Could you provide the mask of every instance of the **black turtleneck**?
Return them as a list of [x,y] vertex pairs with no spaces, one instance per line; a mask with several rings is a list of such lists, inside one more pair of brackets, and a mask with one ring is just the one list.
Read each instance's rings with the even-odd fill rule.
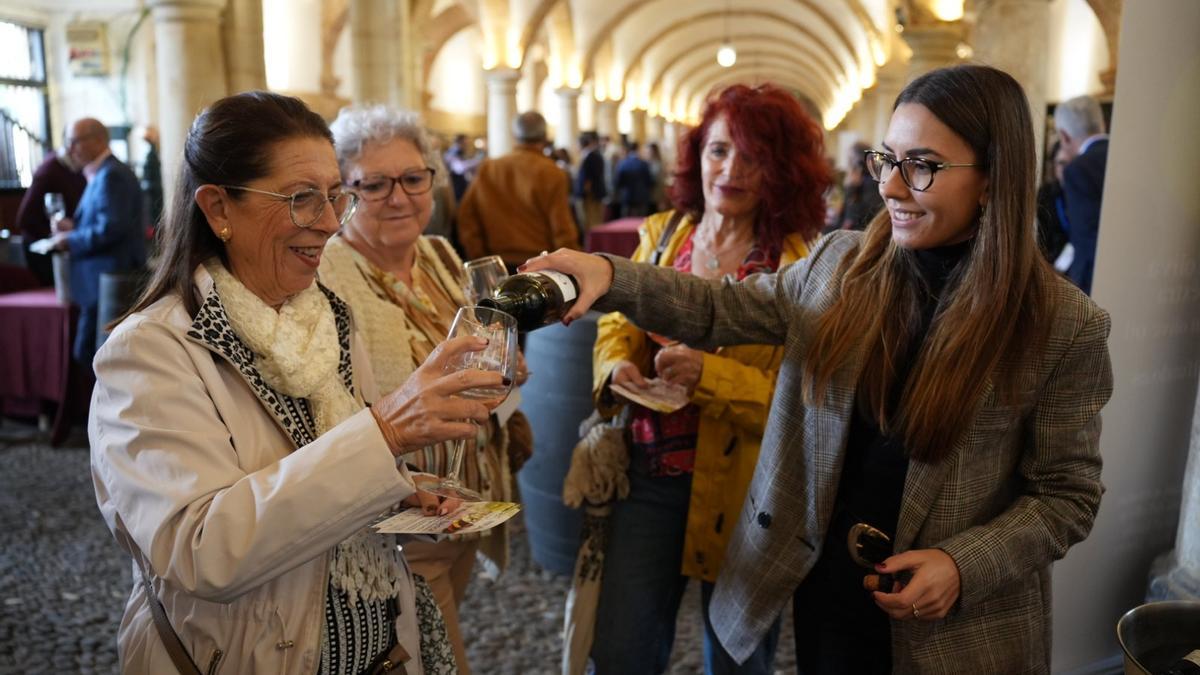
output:
[[[835,509],[818,563],[797,591],[797,621],[801,618],[800,605],[806,605],[821,617],[822,627],[813,626],[814,638],[835,644],[840,640],[829,638],[828,631],[854,638],[852,642],[880,657],[879,663],[888,665],[882,672],[890,672],[890,628],[886,615],[875,605],[870,593],[862,589],[862,578],[871,571],[860,567],[850,559],[847,544],[848,531],[855,523],[865,522],[895,537],[909,460],[901,439],[884,435],[872,415],[855,405],[850,425]],[[897,364],[897,378],[892,390],[892,411],[904,387],[950,278],[970,249],[969,241],[954,245],[914,251],[912,257],[926,288],[918,291],[920,324],[902,361]],[[846,657],[868,670],[874,670],[869,663],[856,660],[853,654]],[[824,634],[826,638],[815,638],[815,634]]]
[[[856,522],[865,522],[883,531],[894,539],[908,464],[908,454],[899,438],[883,435],[874,417],[856,405],[849,431],[844,466],[838,490],[838,505],[854,517]],[[897,377],[892,389],[889,409],[894,410],[924,341],[941,297],[950,277],[970,248],[970,240],[950,246],[914,251],[913,258],[927,289],[917,292],[920,309],[920,324],[902,361],[897,364]]]

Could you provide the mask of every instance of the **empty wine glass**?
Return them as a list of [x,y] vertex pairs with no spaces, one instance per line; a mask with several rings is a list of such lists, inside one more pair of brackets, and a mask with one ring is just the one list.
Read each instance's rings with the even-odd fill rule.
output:
[[65,217],[66,213],[64,197],[61,193],[48,192],[44,194],[44,205],[46,216],[50,221],[52,228],[57,226],[57,222]]
[[493,255],[469,261],[464,264],[467,279],[464,291],[470,305],[477,305],[481,299],[491,297],[497,287],[509,276],[505,265],[501,256]]
[[[483,350],[462,353],[444,367],[447,373],[471,369],[498,372],[503,376],[503,383],[495,386],[477,387],[461,391],[456,395],[469,399],[481,401],[493,408],[501,403],[509,394],[515,376],[518,343],[516,321],[512,316],[497,310],[475,306],[459,308],[447,338],[470,336],[487,338],[488,344]],[[465,440],[455,442],[446,476],[426,491],[436,495],[468,501],[480,501],[482,496],[462,484],[459,478],[465,447]]]

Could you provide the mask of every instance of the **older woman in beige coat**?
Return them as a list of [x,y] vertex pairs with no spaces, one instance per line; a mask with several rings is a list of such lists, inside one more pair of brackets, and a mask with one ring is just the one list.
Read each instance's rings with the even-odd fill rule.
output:
[[89,428],[94,479],[101,513],[148,583],[136,578],[118,636],[123,673],[329,673],[387,672],[401,663],[409,674],[454,670],[444,632],[418,622],[418,604],[432,605],[432,598],[415,585],[393,536],[374,533],[370,522],[405,500],[414,501],[415,483],[399,456],[432,443],[466,437],[489,414],[484,406],[452,395],[468,387],[499,383],[499,376],[478,372],[443,375],[441,366],[452,355],[483,346],[468,338],[444,344],[396,390],[379,398],[343,302],[314,281],[325,242],[354,210],[355,197],[343,191],[329,132],[323,121],[296,99],[256,91],[219,100],[195,120],[185,147],[181,178],[156,275],[131,313],[121,322],[96,359],[97,382]]

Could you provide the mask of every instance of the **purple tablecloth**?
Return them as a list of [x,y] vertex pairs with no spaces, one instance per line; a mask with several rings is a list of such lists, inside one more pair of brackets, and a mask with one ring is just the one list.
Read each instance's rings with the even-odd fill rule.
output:
[[585,244],[587,251],[597,253],[608,253],[628,257],[636,250],[639,242],[639,230],[644,220],[643,218],[625,218],[600,225],[587,232]]
[[9,412],[23,414],[40,412],[40,402],[49,401],[57,404],[51,442],[56,445],[63,440],[69,430],[71,404],[81,397],[79,390],[84,387],[90,390],[86,368],[72,367],[71,347],[78,310],[73,306],[66,306],[58,302],[53,288],[42,288],[0,295],[0,407]]

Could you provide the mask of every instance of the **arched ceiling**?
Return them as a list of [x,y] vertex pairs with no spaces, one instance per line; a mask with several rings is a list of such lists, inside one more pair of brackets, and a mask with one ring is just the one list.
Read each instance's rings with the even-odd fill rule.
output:
[[[822,55],[801,41],[792,41],[761,33],[735,33],[728,37],[733,44],[747,46],[777,54],[786,54],[798,61],[821,85],[831,91],[837,89],[836,69],[824,60]],[[724,37],[698,42],[671,56],[658,60],[657,75],[649,84],[650,100],[658,100],[663,89],[674,92],[683,69],[701,62],[711,62],[716,51],[724,41]],[[739,58],[745,60],[748,54],[739,51]]]
[[[434,39],[433,49],[449,27],[460,28],[466,15],[477,16],[484,36],[485,67],[520,68],[530,57],[532,45],[543,44],[549,80],[554,87],[586,88],[596,100],[619,100],[625,108],[644,109],[671,119],[686,117],[707,94],[710,80],[720,75],[714,60],[717,48],[728,39],[739,52],[738,64],[727,72],[743,77],[779,80],[782,75],[820,111],[827,127],[839,120],[866,87],[873,86],[876,69],[889,59],[896,33],[892,30],[898,5],[932,0],[410,0],[418,10],[442,22],[427,34]],[[466,5],[463,12],[450,12],[456,1]]]

